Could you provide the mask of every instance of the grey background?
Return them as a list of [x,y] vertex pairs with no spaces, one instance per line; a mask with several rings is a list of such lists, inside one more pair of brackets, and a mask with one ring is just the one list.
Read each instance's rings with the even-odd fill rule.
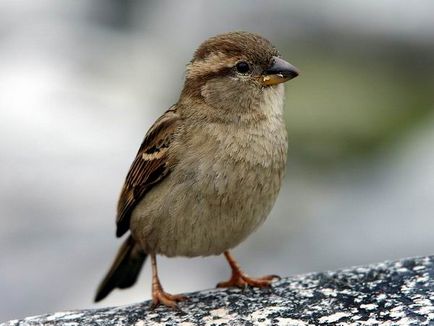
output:
[[[405,1],[233,1],[69,1],[0,1],[0,321],[60,310],[132,303],[150,298],[150,271],[147,265],[135,288],[114,293],[99,305],[92,304],[95,288],[108,267],[120,243],[114,236],[114,212],[118,194],[128,168],[145,133],[155,119],[177,100],[183,81],[183,71],[195,48],[207,37],[230,30],[247,30],[265,35],[279,48],[283,56],[302,71],[303,75],[287,84],[286,115],[291,144],[286,182],[266,224],[233,252],[245,270],[253,275],[272,273],[285,275],[332,269],[402,257],[433,254],[434,166],[434,36],[433,3],[427,0],[409,3]],[[164,288],[173,293],[209,288],[228,277],[229,269],[221,256],[195,259],[160,259],[160,273]]]

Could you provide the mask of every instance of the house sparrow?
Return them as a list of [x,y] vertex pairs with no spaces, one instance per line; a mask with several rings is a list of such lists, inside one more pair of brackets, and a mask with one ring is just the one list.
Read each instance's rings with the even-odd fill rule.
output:
[[115,288],[127,288],[135,283],[141,268],[149,254],[152,267],[152,299],[154,307],[159,304],[175,307],[177,302],[186,299],[181,295],[172,295],[164,291],[158,277],[156,255],[193,257],[224,254],[233,273],[228,281],[219,283],[218,287],[269,286],[275,276],[271,275],[253,279],[244,273],[229,252],[262,224],[272,208],[282,183],[287,154],[287,135],[283,115],[284,83],[298,75],[297,69],[282,59],[274,46],[266,39],[258,35],[246,32],[232,32],[212,37],[200,45],[187,67],[185,83],[179,100],[155,122],[148,132],[127,175],[119,200],[117,214],[117,237],[130,233],[119,251],[108,273],[98,288],[95,301],[100,301]]

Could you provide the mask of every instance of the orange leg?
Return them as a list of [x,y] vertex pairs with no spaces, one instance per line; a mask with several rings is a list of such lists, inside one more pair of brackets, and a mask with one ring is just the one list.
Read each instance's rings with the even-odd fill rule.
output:
[[268,275],[263,277],[257,278],[251,278],[241,270],[238,264],[229,252],[230,251],[225,251],[224,254],[232,270],[232,274],[231,278],[227,281],[218,283],[217,287],[221,288],[228,287],[240,287],[240,288],[248,286],[257,287],[266,287],[270,286],[274,279],[278,279],[280,277],[276,275]]
[[187,297],[182,295],[173,295],[168,293],[164,291],[161,285],[158,275],[156,256],[155,254],[151,254],[152,272],[152,308],[154,308],[161,304],[173,308],[177,308],[177,302],[183,301],[187,299]]

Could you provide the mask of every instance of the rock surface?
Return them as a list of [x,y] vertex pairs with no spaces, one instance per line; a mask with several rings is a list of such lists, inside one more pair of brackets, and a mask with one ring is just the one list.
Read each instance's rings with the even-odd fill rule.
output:
[[292,325],[300,326],[305,325],[434,325],[434,256],[405,259],[395,262],[388,262],[362,267],[357,267],[334,272],[327,272],[302,275],[283,279],[274,283],[272,288],[267,290],[251,289],[208,290],[190,294],[190,301],[180,304],[180,310],[176,311],[161,307],[150,311],[150,302],[146,302],[127,306],[106,308],[102,309],[61,312],[6,322],[0,326],[49,325],[133,325],[137,326],[152,325]]

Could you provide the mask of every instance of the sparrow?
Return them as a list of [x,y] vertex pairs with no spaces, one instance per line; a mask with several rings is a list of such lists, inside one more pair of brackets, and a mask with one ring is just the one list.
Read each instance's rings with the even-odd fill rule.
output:
[[157,255],[194,257],[224,254],[233,273],[228,281],[219,283],[217,287],[268,287],[274,279],[275,275],[253,278],[244,273],[229,251],[245,239],[263,223],[273,206],[281,186],[286,164],[288,142],[283,113],[284,95],[283,83],[297,76],[299,72],[295,67],[282,59],[277,49],[265,38],[249,32],[231,32],[212,37],[201,44],[187,66],[184,86],[178,101],[157,120],[147,133],[131,166],[120,194],[117,210],[117,237],[128,234],[107,274],[97,289],[95,301],[100,301],[116,288],[128,288],[135,283],[146,258],[150,256],[152,267],[152,303],[154,307],[160,304],[177,308],[177,302],[185,300],[186,296],[169,294],[163,290],[157,271]]

